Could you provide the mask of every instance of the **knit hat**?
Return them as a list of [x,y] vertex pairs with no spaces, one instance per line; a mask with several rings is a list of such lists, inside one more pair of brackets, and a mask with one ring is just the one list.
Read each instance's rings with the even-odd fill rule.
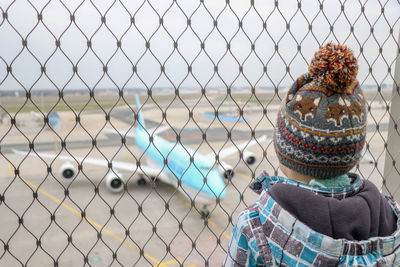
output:
[[274,145],[280,163],[296,172],[319,179],[327,179],[346,173],[359,162],[366,137],[366,102],[362,91],[356,78],[358,70],[358,64],[353,52],[344,45],[329,43],[316,52],[309,66],[309,73],[300,76],[290,88],[278,113],[277,122],[274,133]]

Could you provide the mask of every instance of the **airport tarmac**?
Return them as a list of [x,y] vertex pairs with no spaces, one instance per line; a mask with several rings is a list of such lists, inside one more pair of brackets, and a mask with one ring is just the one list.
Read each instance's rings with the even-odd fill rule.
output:
[[[233,225],[239,212],[258,198],[248,187],[250,182],[264,170],[271,174],[280,174],[276,157],[271,144],[267,141],[248,150],[260,156],[255,168],[246,167],[236,154],[225,160],[235,167],[236,176],[226,184],[227,196],[211,207],[209,219],[203,219],[185,196],[169,185],[150,181],[145,185],[138,185],[136,172],[122,172],[128,188],[121,193],[112,193],[106,187],[104,181],[108,169],[84,163],[81,171],[71,184],[66,184],[57,172],[63,162],[59,159],[43,161],[36,157],[25,157],[12,153],[12,149],[29,150],[29,142],[33,143],[37,152],[69,154],[61,147],[61,140],[65,140],[68,153],[77,156],[100,157],[121,161],[134,162],[144,154],[135,147],[133,138],[127,138],[126,146],[122,145],[120,136],[106,133],[102,129],[111,127],[102,111],[92,111],[87,114],[81,114],[79,123],[70,112],[59,113],[62,123],[58,132],[40,126],[25,136],[15,129],[1,128],[1,151],[3,155],[0,159],[0,222],[3,227],[0,233],[0,266],[82,266],[85,262],[90,266],[220,266],[224,258]],[[211,109],[207,106],[198,106],[192,119],[185,107],[169,107],[165,119],[158,108],[144,109],[144,115],[148,128],[169,124],[175,127],[159,135],[174,142],[178,132],[182,137],[182,143],[201,153],[208,153],[249,139],[253,128],[257,137],[264,135],[271,138],[278,107],[272,106],[264,113],[262,107],[254,107],[243,115],[248,121],[242,122],[221,121],[208,118],[202,115]],[[363,160],[356,169],[363,177],[372,181],[381,188],[385,154],[383,147],[387,134],[388,117],[385,109],[374,103],[377,107],[369,117],[368,139],[370,153],[377,163],[371,164]],[[112,111],[110,122],[120,131],[132,128],[133,114],[130,108],[122,107]],[[233,112],[235,108],[227,107],[218,112]],[[377,132],[374,121],[382,125]],[[205,132],[207,137],[206,142],[202,137]],[[231,141],[227,139],[231,131]],[[97,143],[93,147],[93,138]]]

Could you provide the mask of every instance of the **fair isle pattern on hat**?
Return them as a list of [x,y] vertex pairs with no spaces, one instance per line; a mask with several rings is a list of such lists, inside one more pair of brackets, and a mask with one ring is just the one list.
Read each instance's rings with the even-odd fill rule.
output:
[[[365,143],[366,133],[366,102],[361,88],[357,80],[353,76],[357,74],[358,67],[355,59],[350,50],[343,46],[328,44],[317,52],[310,66],[310,72],[299,77],[288,91],[277,117],[277,121],[274,133],[274,144],[279,161],[285,166],[302,174],[321,179],[331,178],[346,173],[357,164],[361,157],[361,153]],[[338,88],[344,84],[346,88]],[[324,77],[329,80],[324,82]],[[345,70],[338,68],[342,66]]]

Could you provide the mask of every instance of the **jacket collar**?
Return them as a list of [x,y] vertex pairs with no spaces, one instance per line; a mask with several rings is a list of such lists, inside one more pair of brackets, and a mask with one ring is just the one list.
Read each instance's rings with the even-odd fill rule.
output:
[[[254,207],[257,208],[261,224],[262,225],[266,224],[266,221],[277,222],[280,229],[295,237],[309,246],[317,249],[323,253],[342,260],[342,256],[350,256],[350,258],[359,255],[368,255],[372,257],[376,260],[382,259],[382,257],[389,255],[400,254],[399,250],[400,238],[400,207],[391,197],[384,195],[395,214],[398,218],[397,223],[397,229],[392,235],[384,237],[375,237],[360,241],[352,241],[344,239],[334,239],[328,236],[316,232],[298,220],[292,215],[281,207],[268,193],[268,189],[277,183],[283,183],[304,188],[318,194],[340,199],[353,195],[360,191],[364,185],[364,181],[359,175],[350,173],[348,174],[352,181],[351,185],[343,188],[320,188],[279,176],[270,176],[265,171],[251,183],[250,188],[261,196]],[[399,263],[400,259],[395,262]]]
[[349,186],[336,188],[323,188],[315,186],[311,186],[305,183],[297,181],[287,178],[280,176],[269,176],[265,171],[250,184],[250,188],[258,194],[259,194],[264,190],[268,191],[274,184],[279,183],[289,184],[309,190],[316,194],[334,198],[341,199],[351,196],[358,193],[362,189],[364,185],[364,180],[357,174],[351,173],[347,173],[352,182]]

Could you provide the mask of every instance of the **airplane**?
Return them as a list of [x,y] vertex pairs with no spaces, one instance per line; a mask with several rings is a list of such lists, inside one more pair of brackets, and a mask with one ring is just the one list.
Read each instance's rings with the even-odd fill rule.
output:
[[[263,136],[257,139],[224,149],[218,152],[218,160],[216,161],[216,156],[214,152],[205,155],[195,151],[179,142],[170,142],[155,134],[170,128],[168,127],[159,127],[159,129],[147,129],[142,114],[142,108],[138,97],[136,94],[137,121],[137,125],[133,133],[130,132],[118,131],[118,134],[130,137],[135,137],[136,146],[146,155],[146,164],[139,162],[134,163],[117,161],[111,161],[112,168],[105,178],[106,185],[111,192],[121,192],[124,188],[123,176],[119,171],[123,170],[128,171],[135,171],[140,177],[137,183],[141,185],[147,183],[145,176],[149,177],[153,180],[158,179],[163,182],[173,186],[191,201],[195,201],[196,204],[200,204],[200,214],[204,217],[209,217],[209,212],[207,206],[226,196],[226,185],[225,180],[230,180],[236,175],[232,166],[223,161],[224,158],[235,153],[239,153],[248,166],[254,165],[257,161],[257,156],[246,149],[254,145],[265,141],[267,136]],[[66,161],[60,168],[61,177],[67,181],[72,181],[76,176],[76,171],[72,162],[82,163],[108,167],[109,163],[106,159],[94,158],[75,157],[45,153],[39,153],[40,157],[54,160],[56,158]],[[14,150],[14,154],[21,154],[25,155],[29,152]],[[115,130],[106,130],[106,132],[112,132],[117,133]],[[28,154],[34,156],[38,156],[38,154]]]

